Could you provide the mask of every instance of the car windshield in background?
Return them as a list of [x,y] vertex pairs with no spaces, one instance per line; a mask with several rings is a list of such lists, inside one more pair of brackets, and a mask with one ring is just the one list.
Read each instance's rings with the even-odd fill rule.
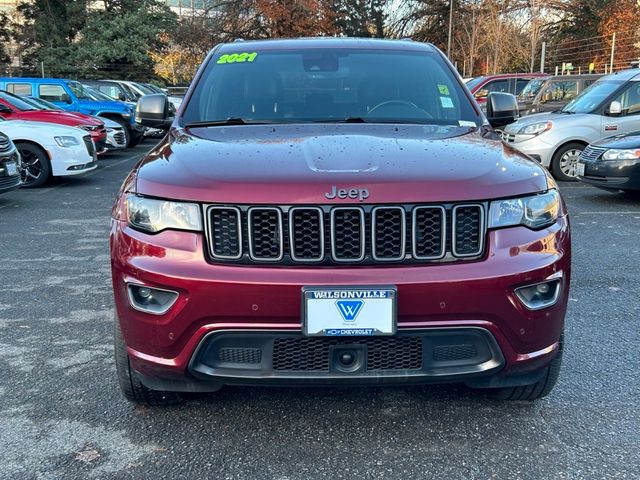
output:
[[68,82],[68,85],[71,90],[76,97],[81,100],[92,100],[92,99],[85,91],[84,87],[80,83],[76,82]]
[[143,84],[138,83],[134,83],[134,84],[139,90],[143,92],[143,94],[150,94],[157,93]]
[[92,100],[99,101],[108,101],[112,103],[113,99],[107,95],[93,88],[83,84],[84,93]]
[[9,103],[14,107],[19,110],[24,111],[28,111],[39,110],[39,108],[29,103],[20,97],[4,91],[0,91],[0,98]]
[[454,75],[435,54],[424,52],[390,51],[338,48],[334,49],[321,49],[258,51],[216,54],[208,64],[185,110],[182,121],[187,125],[223,122],[232,119],[240,123],[301,123],[354,121],[366,123],[408,123],[465,126],[478,126],[481,120]]
[[45,110],[62,111],[63,111],[63,109],[48,101],[38,98],[32,97],[28,97],[24,99],[36,105],[40,108]]
[[481,77],[475,77],[467,81],[466,84],[469,90],[472,90],[484,80],[484,77],[480,76]]
[[589,113],[601,106],[602,102],[621,86],[623,82],[619,81],[597,81],[586,89],[579,95],[564,107],[561,111],[567,113]]
[[540,90],[544,83],[545,83],[546,79],[531,79],[527,84],[518,97],[523,98],[531,98],[535,96]]

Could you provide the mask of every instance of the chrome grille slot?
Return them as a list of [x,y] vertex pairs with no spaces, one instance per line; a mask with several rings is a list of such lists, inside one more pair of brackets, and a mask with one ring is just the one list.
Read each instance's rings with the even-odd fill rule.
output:
[[87,136],[83,136],[83,140],[87,150],[88,154],[93,157],[95,152],[95,147],[90,135],[89,137],[87,134]]
[[424,207],[415,207],[412,213],[412,245],[413,255],[415,258],[424,260],[441,258],[445,255],[446,249],[446,213],[444,207],[438,206],[426,206]]
[[579,157],[586,160],[593,161],[599,158],[604,152],[608,150],[607,148],[595,147],[588,145],[583,151]]
[[291,252],[290,253],[291,257],[294,261],[307,262],[321,261],[324,257],[324,214],[321,208],[315,207],[295,207],[290,209],[289,214],[289,235]]
[[453,234],[452,247],[452,252],[454,256],[461,257],[466,257],[479,255],[483,251],[484,235],[484,212],[483,205],[457,205],[453,208],[452,215],[452,230]]
[[332,257],[335,262],[355,262],[362,261],[365,256],[365,219],[364,212],[361,208],[343,207],[336,207],[331,210],[331,241]]
[[234,207],[210,207],[208,211],[209,213],[209,240],[211,253],[214,258],[225,259],[239,259],[242,255],[242,237],[240,228],[241,222],[241,213],[239,209]]
[[403,207],[375,207],[372,211],[371,229],[372,253],[373,260],[386,261],[395,261],[403,259],[405,255],[406,235],[406,224],[405,211]]
[[259,261],[278,261],[282,259],[284,254],[283,227],[282,214],[278,208],[272,207],[255,207],[248,210],[248,232],[249,254],[252,259]]

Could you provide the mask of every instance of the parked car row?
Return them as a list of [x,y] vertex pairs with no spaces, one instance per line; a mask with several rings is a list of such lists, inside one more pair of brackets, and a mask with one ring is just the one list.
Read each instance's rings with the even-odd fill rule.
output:
[[37,187],[43,185],[53,176],[76,175],[95,169],[97,156],[107,152],[137,145],[145,136],[162,134],[162,131],[147,128],[136,122],[134,113],[137,100],[144,95],[162,93],[171,103],[170,108],[173,114],[181,99],[173,96],[150,84],[112,80],[82,82],[56,78],[0,78],[0,178],[0,192],[21,186],[26,187]]
[[[605,76],[593,74],[585,75],[543,76],[536,74],[520,92],[517,98],[520,118],[503,128],[502,137],[505,142],[549,168],[556,179],[563,181],[579,180],[611,190],[636,190],[640,180],[636,179],[636,164],[640,164],[640,147],[637,142],[640,129],[640,69],[632,69]],[[511,74],[468,80],[467,85],[478,101],[483,99],[484,91],[500,91],[504,86],[505,92],[518,93],[516,87],[521,75]]]

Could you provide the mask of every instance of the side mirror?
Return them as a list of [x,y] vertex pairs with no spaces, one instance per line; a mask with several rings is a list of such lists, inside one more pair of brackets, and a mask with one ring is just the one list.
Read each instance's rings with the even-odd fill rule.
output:
[[613,116],[618,115],[622,113],[622,106],[620,102],[618,101],[612,101],[609,106],[608,111],[608,115]]
[[169,112],[169,102],[166,96],[161,94],[150,94],[140,97],[137,103],[135,118],[136,122],[147,127],[166,130],[170,128],[173,118]]
[[72,102],[70,95],[66,93],[63,93],[61,96],[60,101],[67,104],[71,104]]
[[477,91],[474,96],[477,99],[483,99],[487,97],[488,97],[489,93],[488,89],[484,89],[484,88]]
[[118,95],[118,100],[121,101],[126,101],[126,96],[121,92],[119,92]]
[[0,113],[13,113],[13,109],[1,103],[0,104]]
[[507,125],[517,120],[519,114],[517,100],[515,96],[511,94],[502,92],[491,92],[488,97],[486,115],[491,126],[495,128]]

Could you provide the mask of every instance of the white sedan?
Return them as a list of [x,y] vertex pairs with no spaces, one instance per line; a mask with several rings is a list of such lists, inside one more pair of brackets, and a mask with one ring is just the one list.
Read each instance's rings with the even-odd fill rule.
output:
[[8,121],[0,119],[0,131],[12,139],[21,154],[22,160],[23,187],[38,187],[43,185],[53,176],[65,176],[82,174],[97,168],[95,147],[89,134],[80,128],[40,122],[18,121]]

